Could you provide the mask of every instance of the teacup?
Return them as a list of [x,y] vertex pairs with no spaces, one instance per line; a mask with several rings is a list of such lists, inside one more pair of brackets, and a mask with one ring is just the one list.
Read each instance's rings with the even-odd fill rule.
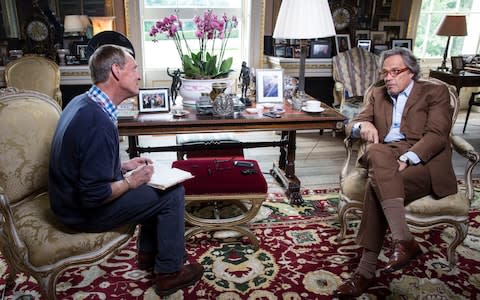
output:
[[314,100],[309,100],[305,102],[305,105],[308,110],[319,110],[321,105],[320,101]]
[[260,104],[257,104],[256,106],[257,112],[258,114],[262,114],[264,110],[264,105]]

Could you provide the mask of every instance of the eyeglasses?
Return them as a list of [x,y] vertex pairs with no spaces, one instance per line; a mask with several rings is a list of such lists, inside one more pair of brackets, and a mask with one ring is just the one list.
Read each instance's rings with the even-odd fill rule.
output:
[[381,74],[383,78],[387,77],[387,75],[389,75],[393,78],[395,78],[400,74],[410,69],[407,67],[404,68],[400,69],[393,69],[389,71],[385,70],[382,70],[380,74]]

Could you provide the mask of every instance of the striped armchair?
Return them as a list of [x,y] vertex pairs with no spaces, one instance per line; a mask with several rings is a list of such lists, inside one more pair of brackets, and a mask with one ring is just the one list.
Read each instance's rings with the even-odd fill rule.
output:
[[352,48],[333,57],[333,78],[335,82],[334,89],[334,103],[340,106],[340,112],[350,120],[358,113],[363,102],[363,97],[368,87],[377,81],[378,75],[378,56],[361,48]]

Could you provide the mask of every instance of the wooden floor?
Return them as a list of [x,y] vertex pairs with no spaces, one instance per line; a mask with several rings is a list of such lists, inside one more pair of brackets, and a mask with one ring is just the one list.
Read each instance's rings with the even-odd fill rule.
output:
[[[339,134],[333,136],[329,131],[320,136],[319,131],[299,131],[297,135],[296,168],[296,174],[300,179],[304,188],[323,187],[329,187],[338,185],[338,175],[345,156],[343,144],[343,136]],[[471,112],[465,135],[462,131],[466,113],[462,111],[457,118],[457,122],[454,127],[454,134],[462,136],[478,150],[480,149],[480,113]],[[263,172],[268,173],[274,161],[278,160],[279,149],[271,147],[264,148],[244,149],[246,159],[254,159],[258,161]],[[140,137],[140,144],[145,145],[153,146],[170,145],[175,145],[175,135],[168,135],[166,136],[146,136]],[[261,141],[278,139],[279,137],[275,132],[270,131],[266,132],[236,133],[240,140],[245,141]],[[170,166],[172,161],[176,160],[176,153],[147,153],[144,155]],[[466,160],[454,152],[453,163],[458,178],[463,178],[463,174]],[[475,177],[480,177],[480,169],[477,167],[474,171]],[[126,150],[127,144],[124,140],[121,144],[121,150]],[[127,158],[125,151],[121,151],[122,160]]]

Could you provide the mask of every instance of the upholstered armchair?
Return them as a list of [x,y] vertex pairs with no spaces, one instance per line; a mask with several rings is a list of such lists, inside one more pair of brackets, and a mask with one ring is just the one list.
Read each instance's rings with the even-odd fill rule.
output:
[[340,105],[339,111],[350,120],[357,115],[363,102],[363,97],[368,87],[377,81],[378,75],[378,56],[361,48],[356,47],[340,53],[332,58],[332,62],[334,85],[334,103]]
[[60,70],[58,65],[53,61],[43,56],[29,55],[12,61],[8,63],[5,69],[5,78],[7,87],[14,87],[19,89],[32,90],[46,94],[54,99],[62,106],[62,96],[60,88]]
[[[466,141],[462,137],[456,136],[451,133],[450,138],[451,144],[454,150],[467,159],[467,163],[464,172],[465,188],[459,188],[458,193],[439,199],[434,199],[433,195],[429,195],[416,200],[406,206],[407,216],[407,222],[413,227],[430,228],[440,225],[447,225],[453,227],[455,234],[454,239],[448,244],[447,257],[451,269],[456,265],[456,247],[461,244],[467,235],[468,223],[468,213],[473,196],[472,171],[480,159],[479,153]],[[366,146],[358,139],[352,139],[347,132],[347,136],[344,141],[346,152],[346,158],[340,176],[340,186],[338,211],[340,226],[339,239],[344,239],[347,230],[349,218],[353,214],[360,214],[363,207],[363,200],[367,178],[367,170],[357,165],[357,159],[363,152]],[[453,119],[454,124],[458,113],[459,101],[455,89],[449,85],[451,104],[454,110]],[[372,88],[369,88],[364,96],[366,100],[369,96]],[[445,84],[437,79],[428,79],[439,84]],[[375,85],[383,85],[382,80]]]
[[48,96],[34,91],[21,91],[11,88],[0,91],[0,250],[8,265],[10,274],[7,279],[7,287],[10,287],[19,271],[33,276],[39,283],[45,299],[55,299],[56,280],[61,273],[71,267],[100,263],[128,242],[135,230],[135,226],[128,226],[104,233],[83,233],[72,230],[59,223],[51,211],[47,189],[50,144],[61,110],[57,102]]

